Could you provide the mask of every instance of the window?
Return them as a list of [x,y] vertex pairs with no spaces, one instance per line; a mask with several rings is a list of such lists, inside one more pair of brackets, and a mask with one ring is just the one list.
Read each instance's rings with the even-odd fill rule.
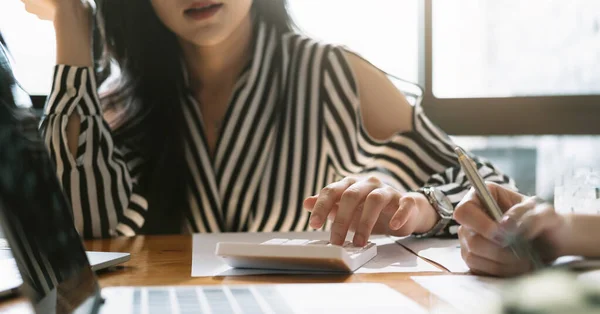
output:
[[419,20],[419,0],[370,0],[366,1],[352,0],[288,0],[290,10],[294,20],[302,32],[313,38],[336,44],[341,44],[364,57],[381,69],[395,76],[411,82],[418,82],[419,64],[419,40],[418,36]]
[[445,0],[433,2],[433,94],[440,98],[507,97],[551,95],[575,95],[600,94],[600,0],[570,0],[568,6],[564,1],[528,0],[483,1],[479,0]]
[[549,0],[507,1],[485,0],[424,0],[423,20],[424,30],[424,78],[425,94],[423,103],[430,118],[451,134],[472,135],[600,134],[600,84],[600,3],[594,0],[553,1]]
[[592,169],[596,171],[600,162],[600,136],[573,136],[569,135],[551,136],[543,136],[523,136],[453,137],[456,143],[477,155],[493,161],[496,166],[516,181],[519,191],[526,195],[537,195],[548,201],[553,201],[555,184],[560,184],[561,176],[573,169]]
[[[302,32],[317,39],[346,46],[388,73],[411,82],[419,82],[424,89],[423,104],[430,118],[449,133],[458,135],[573,134],[600,134],[600,21],[600,0],[553,1],[549,0],[371,0],[288,0],[291,14]],[[0,25],[14,58],[17,77],[27,91],[34,95],[45,95],[49,91],[55,57],[54,36],[51,23],[42,21],[24,11],[22,2],[16,0],[0,0]]]
[[13,68],[16,77],[24,89],[31,95],[46,95],[50,90],[52,82],[52,75],[56,57],[55,46],[55,37],[52,23],[47,21],[41,21],[35,16],[26,12],[23,3],[17,0],[1,0],[0,7],[0,28],[9,48],[13,61]]
[[[418,40],[417,36],[418,20],[418,0],[372,0],[366,7],[364,1],[352,0],[289,0],[290,12],[301,31],[316,39],[343,45],[366,58],[385,71],[406,80],[416,82],[418,78]],[[55,61],[55,53],[54,30],[50,22],[40,20],[25,11],[22,2],[15,0],[2,0],[0,14],[0,27],[15,60],[15,72],[20,82],[29,93],[35,95],[46,95],[50,89],[52,72]],[[330,22],[333,15],[336,23]]]

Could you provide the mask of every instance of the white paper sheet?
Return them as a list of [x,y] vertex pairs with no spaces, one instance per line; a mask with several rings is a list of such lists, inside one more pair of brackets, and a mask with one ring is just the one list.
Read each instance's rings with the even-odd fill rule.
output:
[[596,270],[594,271],[590,271],[584,272],[578,275],[578,280],[581,280],[595,285],[599,285],[600,287],[600,270]]
[[[438,239],[434,238],[422,239],[417,239],[410,237],[397,239],[396,241],[421,257],[437,263],[451,272],[456,273],[465,273],[469,272],[469,268],[462,258],[460,251],[460,243],[458,239]],[[577,270],[585,270],[600,269],[600,259],[589,259],[579,256],[565,256],[556,260],[551,267],[562,268],[562,267]]]
[[437,313],[490,313],[489,309],[497,309],[501,303],[500,289],[502,280],[493,278],[463,275],[444,275],[440,276],[414,276],[410,278],[455,309],[451,310],[441,306],[433,312]]
[[[308,272],[277,270],[239,269],[232,268],[223,262],[221,258],[215,255],[216,246],[218,242],[240,242],[261,243],[274,238],[328,240],[330,234],[326,232],[300,232],[298,233],[231,233],[209,234],[193,234],[193,246],[192,277],[231,276],[259,275],[268,274],[308,274]],[[387,273],[410,272],[441,272],[441,270],[424,260],[419,258],[396,243],[395,239],[385,236],[373,236],[370,240],[378,245],[378,255],[354,273]]]
[[432,261],[442,266],[451,272],[456,273],[468,273],[469,268],[463,260],[460,251],[460,244],[458,239],[444,239],[430,238],[426,239],[404,238],[396,241],[421,257]]
[[583,270],[581,271],[589,270],[593,270],[600,269],[600,259],[590,259],[580,256],[564,256],[559,258],[553,263],[552,267],[564,267],[576,270]]

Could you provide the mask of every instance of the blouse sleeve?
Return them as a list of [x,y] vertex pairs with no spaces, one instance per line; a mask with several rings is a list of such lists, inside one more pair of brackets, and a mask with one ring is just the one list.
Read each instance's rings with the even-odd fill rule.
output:
[[[448,136],[428,119],[420,106],[413,107],[412,131],[396,134],[384,141],[379,141],[371,137],[366,131],[362,121],[357,85],[342,48],[335,47],[331,49],[325,62],[323,96],[325,115],[325,141],[331,166],[339,177],[351,175],[375,175],[388,184],[403,192],[414,191],[423,186],[435,186],[448,196],[455,207],[471,187],[456,158],[453,150],[454,144]],[[489,162],[480,157],[474,157],[479,172],[486,181],[491,181],[512,189],[516,189],[513,180],[502,173]],[[457,223],[453,221],[439,236],[457,235]]]
[[[55,69],[53,86],[44,110],[44,115],[40,126],[46,146],[56,167],[56,172],[65,193],[68,197],[72,206],[76,228],[85,238],[107,237],[121,235],[133,236],[140,231],[144,223],[148,205],[146,199],[137,193],[136,176],[131,174],[136,170],[129,167],[139,165],[139,156],[116,148],[108,125],[103,118],[93,69],[88,67],[74,67],[66,65],[58,65]],[[81,123],[77,153],[74,157],[69,150],[66,131],[69,118],[74,110],[80,115]]]

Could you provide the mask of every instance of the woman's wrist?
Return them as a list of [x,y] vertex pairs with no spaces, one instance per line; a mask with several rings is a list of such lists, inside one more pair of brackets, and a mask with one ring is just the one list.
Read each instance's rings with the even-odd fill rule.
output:
[[56,2],[56,13],[63,12],[68,12],[73,13],[82,12],[88,8],[89,8],[89,4],[87,1],[83,0],[62,0]]
[[573,220],[574,215],[568,214],[562,214],[563,220],[564,221],[560,228],[554,231],[554,236],[556,240],[555,245],[554,251],[553,258],[558,258],[563,256],[574,255],[573,236],[574,228],[573,224]]
[[415,233],[424,233],[428,232],[435,227],[435,226],[440,219],[439,215],[433,206],[425,196],[420,193],[416,193],[415,199],[419,213],[419,223],[415,230]]
[[598,239],[600,239],[600,215],[569,214],[564,215],[565,221],[564,231],[561,231],[557,236],[558,245],[561,256],[570,255],[582,256],[595,258],[600,257],[600,245],[598,245]]

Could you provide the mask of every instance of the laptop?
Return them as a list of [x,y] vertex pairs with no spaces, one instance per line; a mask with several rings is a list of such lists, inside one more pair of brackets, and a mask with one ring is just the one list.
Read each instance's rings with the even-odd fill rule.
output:
[[[8,51],[0,41],[0,131],[3,135],[5,141],[0,144],[2,148],[0,152],[4,158],[0,166],[0,193],[2,193],[2,184],[6,187],[14,184],[10,181],[17,173],[28,169],[22,169],[23,166],[32,167],[31,172],[37,174],[50,175],[54,168],[48,165],[47,159],[44,155],[43,145],[40,141],[35,121],[28,116],[18,113],[31,106],[31,101],[29,97],[16,81],[13,75]],[[13,294],[22,282],[10,249],[0,228],[0,279],[0,297],[5,297]],[[130,257],[129,253],[118,253],[88,252],[88,256],[94,270],[102,270],[127,261]],[[20,191],[13,191],[13,201],[20,202],[22,206],[29,206],[31,200],[23,193],[19,195]],[[29,151],[33,155],[28,157],[28,164],[19,159],[19,154],[28,155]],[[14,143],[20,143],[19,149],[12,147]],[[46,168],[42,170],[43,165],[38,165],[36,161],[41,161]],[[39,193],[47,192],[43,189]]]
[[330,284],[252,285],[240,286],[130,287],[100,289],[98,282],[73,221],[70,207],[63,194],[48,156],[41,141],[22,139],[22,134],[10,128],[3,128],[0,122],[0,145],[11,141],[11,150],[0,149],[0,223],[23,281],[21,291],[29,300],[36,313],[83,313],[131,313],[135,314],[158,313],[221,313],[225,314],[244,313],[345,313],[426,313],[419,305],[386,285],[366,283]]
[[22,206],[13,202],[4,194],[0,195],[0,222],[16,260],[23,280],[22,291],[29,299],[36,313],[132,313],[136,314],[157,313],[221,313],[225,314],[244,313],[283,313],[287,314],[322,313],[366,313],[370,311],[383,314],[412,313],[427,313],[419,305],[386,285],[371,283],[325,284],[236,285],[163,287],[121,287],[100,289],[96,276],[91,267],[78,234],[74,227],[67,202],[58,196],[60,191],[53,175],[34,179],[37,188],[54,186],[54,197],[40,198],[40,204],[48,204],[40,214],[39,207]]
[[[6,298],[17,294],[18,290],[22,283],[22,280],[16,263],[6,240],[0,237],[0,279],[0,298]],[[100,252],[87,251],[86,254],[92,268],[92,270],[97,271],[105,270],[130,260],[130,253],[124,253]]]

